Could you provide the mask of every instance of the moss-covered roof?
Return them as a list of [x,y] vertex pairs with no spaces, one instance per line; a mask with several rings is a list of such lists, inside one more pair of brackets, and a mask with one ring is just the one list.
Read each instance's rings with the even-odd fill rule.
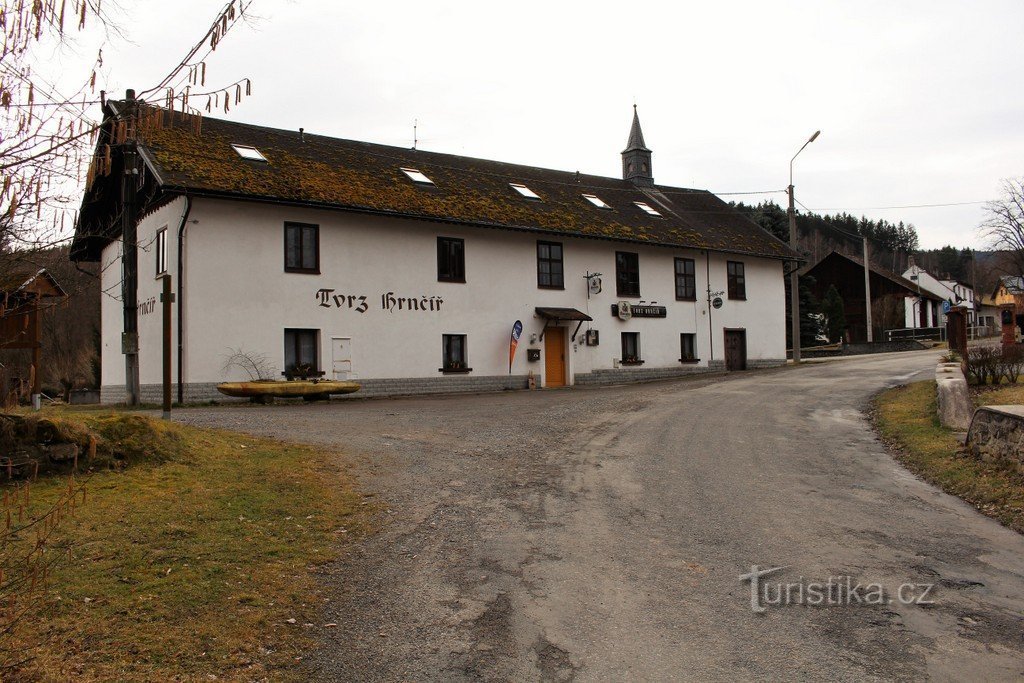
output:
[[[323,206],[469,224],[713,250],[788,259],[795,257],[788,247],[708,191],[658,186],[645,189],[623,180],[305,134],[204,117],[199,135],[190,123],[179,123],[145,134],[145,155],[152,161],[164,192],[180,191],[262,200],[310,203]],[[267,163],[242,159],[231,144],[254,146],[268,159]],[[416,168],[433,180],[433,187],[414,183],[400,170],[402,166]],[[539,195],[541,200],[526,199],[508,185],[522,182]],[[582,193],[597,194],[612,210],[596,208],[582,197]],[[633,203],[640,201],[656,209],[663,217],[650,216]]]

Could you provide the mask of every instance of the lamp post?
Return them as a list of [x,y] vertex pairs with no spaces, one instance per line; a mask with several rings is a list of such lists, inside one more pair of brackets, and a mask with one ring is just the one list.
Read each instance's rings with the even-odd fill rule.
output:
[[[790,274],[791,304],[791,328],[793,359],[794,364],[800,363],[800,320],[799,303],[798,268],[794,267]],[[790,162],[790,181],[788,187],[788,212],[790,235],[790,245],[794,251],[797,251],[797,230],[795,212],[795,203],[793,179],[793,164],[798,155],[812,142],[817,139],[822,131],[818,130],[808,139],[792,158]]]

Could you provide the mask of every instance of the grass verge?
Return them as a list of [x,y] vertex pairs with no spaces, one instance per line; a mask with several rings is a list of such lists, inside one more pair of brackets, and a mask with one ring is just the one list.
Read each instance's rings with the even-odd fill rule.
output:
[[892,448],[896,457],[909,469],[946,492],[961,498],[982,512],[1016,531],[1024,533],[1024,476],[1006,468],[977,460],[965,453],[955,433],[939,424],[936,414],[936,393],[934,381],[923,381],[881,392],[874,400],[874,422],[881,436]]
[[[315,449],[218,431],[202,430],[154,422],[154,432],[174,441],[181,456],[88,475],[86,502],[59,526],[59,535],[70,544],[70,556],[56,565],[39,611],[17,625],[15,641],[31,658],[17,678],[54,681],[147,680],[302,680],[299,659],[325,624],[321,615],[323,603],[313,569],[335,558],[343,541],[368,532],[372,517],[370,508],[337,466]],[[55,476],[32,483],[32,509],[43,510],[67,488],[67,476]],[[110,416],[88,415],[81,420],[106,428],[107,439],[125,438],[144,449],[150,448],[137,429],[122,432]]]
[[985,405],[1019,405],[1024,404],[1024,384],[1019,383],[1017,384],[1005,384],[998,386],[971,387],[972,395],[976,405],[980,406]]

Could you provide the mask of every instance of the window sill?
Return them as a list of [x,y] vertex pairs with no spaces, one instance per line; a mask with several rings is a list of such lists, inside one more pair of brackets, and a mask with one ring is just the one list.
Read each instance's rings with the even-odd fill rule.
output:
[[729,300],[738,301],[745,301],[748,299],[744,296],[729,296],[728,298]]
[[538,284],[538,289],[553,290],[559,290],[564,291],[565,289],[564,285],[546,285]]
[[454,279],[438,277],[438,282],[463,284],[467,283],[465,278],[461,279]]
[[630,361],[621,360],[619,365],[626,366],[639,366],[644,364],[645,362],[644,360],[640,360]]
[[319,269],[313,269],[291,268],[285,267],[284,272],[289,273],[308,274],[319,275],[321,274]]
[[616,292],[616,298],[623,298],[621,299],[631,298],[638,299],[641,295],[638,293],[634,294],[630,293],[631,294],[625,294]]
[[438,371],[444,374],[466,374],[472,372],[472,368],[439,368]]
[[676,297],[676,301],[685,302],[696,302],[696,297]]
[[700,362],[699,358],[683,358],[679,359],[680,364],[681,363],[688,364],[695,364]]

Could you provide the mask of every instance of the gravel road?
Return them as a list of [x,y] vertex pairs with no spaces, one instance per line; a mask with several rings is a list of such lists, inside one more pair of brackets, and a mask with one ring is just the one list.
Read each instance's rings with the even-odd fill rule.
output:
[[[1024,538],[911,476],[890,458],[863,415],[870,395],[883,387],[906,382],[934,366],[936,352],[884,355],[723,377],[619,387],[299,405],[221,407],[178,411],[180,421],[328,445],[386,505],[384,530],[359,544],[323,576],[333,596],[328,619],[339,624],[307,659],[311,679],[324,681],[607,680],[1020,680],[1024,671]],[[761,582],[826,582],[831,576],[884,586],[886,605],[766,605],[762,614],[751,610],[751,585],[738,579],[754,567],[779,569]],[[928,604],[903,604],[898,598],[904,583],[915,598],[929,584]],[[852,602],[857,589],[828,594]]]

